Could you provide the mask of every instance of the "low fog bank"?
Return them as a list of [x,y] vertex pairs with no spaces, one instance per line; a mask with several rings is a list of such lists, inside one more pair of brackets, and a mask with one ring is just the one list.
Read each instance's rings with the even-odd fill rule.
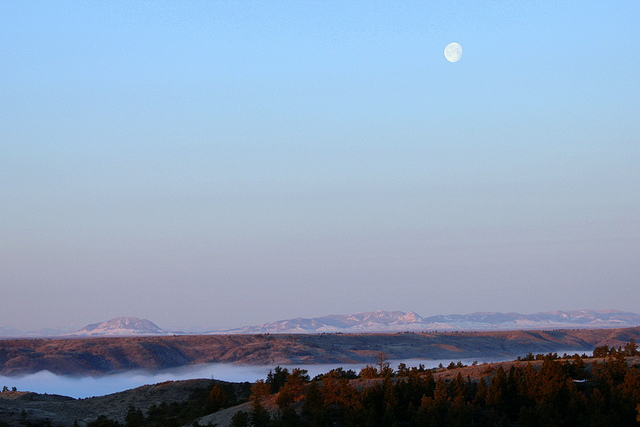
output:
[[[135,388],[140,386],[168,381],[202,378],[215,379],[232,382],[254,382],[259,379],[266,379],[267,373],[276,366],[243,366],[227,364],[207,364],[176,369],[157,371],[130,371],[116,374],[101,376],[88,376],[76,377],[56,375],[48,371],[43,371],[33,374],[17,377],[0,376],[0,387],[6,386],[10,388],[15,387],[20,391],[29,391],[39,393],[55,394],[77,398],[83,398],[104,395]],[[327,372],[335,368],[353,369],[357,372],[367,364],[332,364],[310,365],[280,365],[289,369],[298,368],[306,369],[311,377]],[[428,368],[436,367],[441,363],[446,366],[452,360],[430,360],[413,359],[409,360],[389,360],[390,366],[395,369],[399,363],[404,363],[410,367],[422,364]],[[504,361],[508,359],[492,359],[490,360],[478,360],[479,363]],[[473,360],[461,359],[462,364],[471,364]]]
[[[131,389],[144,385],[156,384],[160,382],[204,378],[221,380],[231,382],[254,382],[259,379],[265,379],[269,371],[273,369],[276,365],[260,366],[247,366],[227,364],[207,364],[152,372],[139,370],[101,376],[87,376],[77,377],[56,375],[48,371],[43,371],[33,374],[17,377],[0,376],[0,387],[6,386],[10,389],[14,387],[20,391],[28,391],[45,394],[55,394],[77,398],[100,396]],[[404,363],[409,367],[416,367],[421,364],[428,368],[434,368],[440,365],[446,366],[453,362],[461,362],[466,365],[470,365],[474,362],[483,363],[499,362],[513,360],[513,356],[503,358],[469,359],[453,360],[449,359],[431,360],[420,359],[398,360],[387,360],[391,367],[396,369],[399,363]],[[325,373],[335,368],[341,367],[346,370],[351,369],[357,372],[368,364],[356,364],[283,365],[279,366],[290,369],[297,368],[306,369],[310,377]],[[574,349],[556,354],[575,354]],[[578,353],[590,356],[593,352],[583,352]]]

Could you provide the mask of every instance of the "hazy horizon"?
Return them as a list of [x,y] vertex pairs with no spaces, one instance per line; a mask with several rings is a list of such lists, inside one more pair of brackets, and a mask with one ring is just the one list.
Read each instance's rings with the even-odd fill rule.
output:
[[[369,312],[331,314],[313,318],[302,316],[289,319],[278,319],[274,321],[262,322],[253,325],[247,324],[239,325],[229,328],[217,329],[200,325],[195,325],[184,327],[167,327],[158,324],[151,319],[141,319],[134,316],[119,316],[115,318],[102,320],[85,325],[70,324],[66,325],[50,325],[45,328],[34,330],[21,330],[14,328],[20,335],[10,334],[4,335],[0,329],[0,339],[52,337],[79,338],[85,338],[109,336],[116,337],[145,336],[158,336],[154,334],[114,334],[110,333],[93,335],[88,332],[87,335],[67,335],[79,332],[87,326],[95,326],[122,318],[149,321],[166,333],[183,333],[189,335],[203,333],[223,334],[232,331],[286,321],[321,319],[325,317],[342,316],[349,316],[361,314],[371,314],[379,312],[389,313],[391,312],[380,310]],[[549,320],[545,323],[541,320],[539,324],[522,324],[512,325],[499,323],[492,326],[485,325],[467,326],[458,325],[458,320],[453,319],[449,325],[441,324],[434,328],[443,332],[459,330],[482,332],[495,331],[551,329],[577,328],[592,329],[633,327],[637,324],[625,319],[626,324],[619,323],[605,324],[607,320],[601,320],[598,324],[573,322],[561,323]],[[378,326],[373,326],[366,328],[328,330],[290,331],[279,331],[285,333],[327,333],[345,331],[355,333],[398,332],[396,331],[420,332],[425,329],[416,329],[414,325],[410,327],[400,324],[395,327],[387,327],[382,323]],[[525,316],[554,313],[577,313],[587,311],[592,311],[600,313],[624,313],[640,315],[640,313],[626,312],[613,309],[585,309],[572,311],[558,310],[552,310],[548,312],[528,313],[510,313],[487,312],[461,313],[443,313],[432,316],[464,316],[478,314],[517,314]],[[423,316],[416,312],[399,312],[405,314],[414,313],[426,320],[431,316]],[[260,332],[239,332],[243,333],[262,333]],[[268,333],[280,333],[277,331],[271,331]],[[431,330],[428,324],[426,329]],[[135,324],[131,328],[136,329]],[[57,334],[51,332],[57,330]],[[38,335],[39,331],[43,335]]]
[[[423,316],[452,313],[569,311],[590,308],[637,312],[640,295],[640,106],[638,1],[595,4],[573,1],[536,3],[332,1],[314,3],[225,1],[89,2],[70,0],[57,2],[0,2],[0,325],[27,331],[72,324],[82,326],[125,315],[148,319],[165,329],[195,327],[226,329],[293,318],[375,311],[414,311]],[[462,58],[451,64],[443,51],[452,41],[462,45]]]

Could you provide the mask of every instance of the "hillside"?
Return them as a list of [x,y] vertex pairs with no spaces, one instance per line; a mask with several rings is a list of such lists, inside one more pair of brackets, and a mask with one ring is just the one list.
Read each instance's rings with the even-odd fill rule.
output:
[[[26,425],[27,421],[35,425],[71,426],[76,420],[81,426],[95,420],[100,416],[123,422],[130,406],[134,406],[146,413],[151,407],[174,402],[185,402],[199,394],[205,396],[217,383],[228,389],[232,389],[237,396],[244,399],[248,397],[248,385],[244,384],[226,383],[221,381],[205,379],[194,379],[196,380],[173,381],[139,387],[134,389],[108,395],[83,399],[75,399],[64,396],[34,393],[22,391],[5,391],[0,394],[0,425]],[[24,409],[26,415],[21,415]]]
[[[0,391],[0,426],[36,425],[67,426],[76,423],[80,426],[98,426],[135,425],[148,427],[160,425],[205,425],[230,426],[235,418],[254,416],[261,411],[267,425],[365,425],[363,421],[372,417],[378,421],[372,425],[454,425],[503,425],[508,426],[523,425],[560,425],[563,419],[567,425],[590,425],[596,420],[608,420],[596,425],[629,425],[636,415],[634,411],[640,399],[634,391],[640,383],[637,347],[632,356],[620,353],[603,359],[573,357],[562,361],[554,355],[539,355],[533,361],[514,361],[466,366],[460,365],[432,369],[385,366],[363,368],[359,373],[335,369],[320,375],[313,381],[303,372],[280,370],[280,374],[267,377],[266,382],[258,381],[255,385],[203,379],[158,383],[100,397],[80,399],[21,391]],[[615,403],[608,397],[614,388],[617,392]],[[591,402],[589,396],[600,396]],[[274,424],[267,424],[270,417]]]
[[506,359],[524,355],[530,352],[539,353],[572,351],[585,352],[602,345],[619,346],[633,338],[640,341],[640,327],[635,328],[534,331],[463,332],[372,334],[314,334],[161,336],[108,338],[24,339],[0,340],[0,375],[18,375],[46,370],[63,375],[105,374],[136,369],[156,370],[203,363],[230,363],[250,365],[283,365],[371,363],[381,351],[390,359],[447,359],[452,360],[494,358]]

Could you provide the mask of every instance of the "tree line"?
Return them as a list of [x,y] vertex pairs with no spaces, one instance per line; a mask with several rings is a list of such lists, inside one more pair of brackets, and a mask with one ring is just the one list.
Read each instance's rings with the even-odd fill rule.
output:
[[[238,413],[233,420],[233,427],[304,426],[316,427],[333,426],[532,426],[548,425],[563,426],[631,426],[640,424],[640,365],[626,358],[640,355],[633,339],[623,347],[611,348],[604,346],[595,349],[592,357],[605,360],[585,362],[590,357],[577,355],[561,358],[556,353],[540,354],[531,358],[543,362],[536,367],[530,362],[511,365],[509,369],[488,366],[482,377],[476,381],[463,377],[460,372],[450,381],[434,377],[433,371],[422,366],[409,368],[401,363],[395,371],[385,363],[363,368],[357,376],[355,372],[335,369],[310,381],[306,388],[300,384],[304,374],[299,372],[288,375],[282,369],[263,382],[257,382],[252,390],[252,412]],[[280,409],[273,417],[261,405],[268,393],[277,393],[275,401]],[[372,386],[360,384],[352,379],[378,379]],[[461,363],[452,363],[446,369],[460,368]]]
[[[411,367],[401,364],[394,370],[381,354],[376,364],[366,366],[358,372],[337,368],[311,379],[306,370],[275,367],[264,379],[247,386],[247,395],[239,396],[224,384],[216,384],[211,390],[203,390],[186,402],[152,407],[145,415],[137,408],[130,408],[124,425],[128,427],[175,426],[184,425],[203,415],[247,401],[251,402],[251,410],[237,412],[232,419],[232,427],[345,426],[363,427],[444,426],[535,426],[544,425],[567,426],[640,426],[640,367],[633,357],[640,355],[633,339],[624,346],[615,348],[604,346],[594,349],[593,356],[577,355],[559,357],[556,353],[528,355],[506,368],[501,365],[478,366],[482,371],[480,378],[465,377],[460,371],[452,379],[444,380],[436,371],[457,369],[465,366],[460,362],[430,370],[422,365]],[[97,419],[89,427],[112,427],[120,424],[104,419]]]

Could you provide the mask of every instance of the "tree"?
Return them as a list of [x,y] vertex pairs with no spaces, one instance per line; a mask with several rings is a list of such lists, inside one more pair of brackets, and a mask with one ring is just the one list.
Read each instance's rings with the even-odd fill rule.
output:
[[341,367],[339,367],[331,370],[324,374],[317,375],[314,379],[321,380],[325,377],[335,378],[340,379],[340,378],[349,379],[357,379],[358,375],[353,369],[345,370]]
[[487,389],[488,389],[487,384],[484,378],[481,378],[479,382],[473,402],[475,404],[482,406],[485,404],[486,399]]
[[507,377],[502,366],[499,366],[496,372],[496,375],[491,379],[486,395],[486,401],[487,405],[497,408],[503,408],[505,403],[505,398],[504,394],[506,390],[507,382]]
[[638,346],[634,338],[630,338],[629,342],[625,345],[624,350],[625,354],[628,356],[635,356],[639,355],[638,348]]
[[258,400],[269,395],[270,393],[270,388],[269,384],[265,383],[264,380],[257,380],[251,388],[250,400]]
[[459,371],[456,376],[448,385],[448,392],[449,396],[453,399],[461,395],[466,400],[468,392],[467,386]]
[[293,403],[295,399],[293,394],[291,390],[286,386],[282,387],[276,398],[275,403],[280,407],[281,411],[288,407]]
[[211,390],[207,398],[207,410],[211,412],[215,412],[227,406],[228,401],[228,397],[226,393],[222,389],[219,384],[216,384]]
[[258,399],[253,401],[252,407],[252,411],[250,416],[252,427],[267,427],[271,419],[269,414],[260,403]]
[[313,379],[308,388],[306,397],[303,403],[302,409],[302,413],[305,418],[310,421],[314,420],[319,422],[323,411],[323,400],[317,380]]
[[87,423],[87,427],[118,427],[121,425],[116,421],[115,421],[108,419],[105,415],[101,415],[95,420]]
[[607,345],[603,345],[603,346],[596,347],[593,351],[593,357],[596,358],[600,358],[608,356],[610,354],[610,350],[608,346]]
[[248,412],[242,411],[238,411],[240,412],[236,412],[232,418],[231,423],[231,427],[249,427],[250,416]]
[[281,368],[280,366],[276,366],[273,371],[270,370],[267,376],[266,383],[270,385],[270,390],[272,394],[277,392],[283,387],[286,382],[288,375],[289,377],[289,372],[287,368]]
[[396,393],[396,388],[389,377],[390,376],[386,376],[383,382],[383,387],[384,393],[383,398],[383,402],[385,409],[383,417],[383,424],[390,425],[390,422],[397,419],[398,414],[399,410],[399,400]]
[[302,399],[304,387],[309,380],[308,371],[303,369],[295,368],[287,378],[286,382],[283,387],[281,387],[278,397],[276,399],[276,403],[282,410],[294,402]]
[[400,377],[408,377],[410,374],[410,370],[405,363],[399,363],[397,369],[397,375]]
[[376,357],[376,364],[378,365],[380,378],[381,377],[389,376],[393,374],[393,369],[390,368],[390,364],[387,360],[387,354],[383,352],[379,352],[377,356]]
[[145,418],[142,412],[139,408],[135,408],[134,406],[130,405],[127,413],[125,417],[125,427],[135,427],[143,425],[145,421]]
[[300,426],[300,418],[296,412],[291,406],[284,408],[281,412],[281,417],[280,415],[279,425],[286,427],[295,427]]
[[378,378],[379,376],[378,371],[375,367],[370,365],[367,365],[361,369],[359,373],[359,377],[365,379],[371,379]]

